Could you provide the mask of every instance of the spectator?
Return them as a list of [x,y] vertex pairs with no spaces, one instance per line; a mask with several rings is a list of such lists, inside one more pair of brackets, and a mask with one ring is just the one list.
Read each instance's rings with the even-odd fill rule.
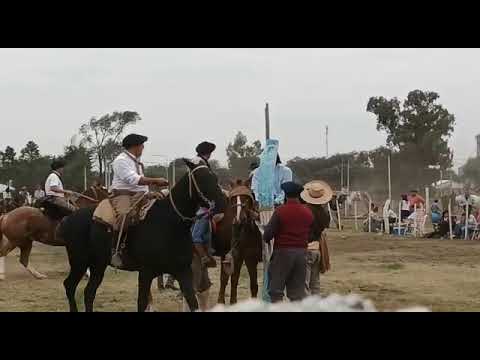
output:
[[411,190],[411,193],[409,201],[410,211],[410,212],[414,212],[415,204],[417,208],[426,206],[425,205],[425,200],[419,195],[417,190]]
[[306,280],[305,285],[307,293],[314,295],[320,295],[320,273],[328,272],[329,266],[328,249],[326,243],[326,239],[324,231],[328,227],[330,220],[329,214],[322,205],[326,204],[331,198],[333,193],[329,185],[322,181],[311,181],[304,186],[305,190],[300,195],[301,199],[308,204],[308,206],[312,212],[314,219],[312,229],[310,233],[308,248],[307,253]]
[[281,188],[287,199],[285,204],[276,209],[270,221],[266,227],[263,237],[266,242],[270,242],[275,237],[274,246],[268,270],[270,279],[270,285],[268,290],[272,303],[283,301],[284,288],[290,301],[298,301],[303,299],[306,295],[305,289],[306,271],[306,254],[308,242],[314,219],[311,211],[299,201],[299,195],[303,191],[303,187],[293,182],[287,182],[282,184]]
[[406,194],[402,194],[401,197],[401,221],[404,221],[410,214],[410,207],[408,199],[408,197]]
[[40,184],[38,184],[37,186],[36,184],[36,188],[34,192],[34,201],[37,201],[45,197],[45,192]]

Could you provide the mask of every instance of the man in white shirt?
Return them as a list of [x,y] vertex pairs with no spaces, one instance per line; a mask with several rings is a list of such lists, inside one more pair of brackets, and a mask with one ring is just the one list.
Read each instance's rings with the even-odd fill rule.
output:
[[47,178],[45,182],[45,192],[48,202],[55,205],[57,207],[62,211],[62,215],[66,216],[74,212],[78,208],[65,199],[65,195],[71,194],[71,191],[65,190],[63,186],[62,176],[64,171],[65,163],[61,160],[54,160],[51,165],[51,172]]
[[114,174],[111,189],[112,194],[111,203],[117,215],[115,230],[124,234],[131,220],[131,217],[133,209],[131,207],[137,203],[145,194],[149,192],[149,185],[168,186],[168,181],[163,178],[149,178],[144,175],[144,167],[140,160],[142,154],[144,149],[144,144],[148,139],[147,137],[135,134],[129,134],[122,140],[122,145],[125,150],[117,156],[113,163],[113,172]]

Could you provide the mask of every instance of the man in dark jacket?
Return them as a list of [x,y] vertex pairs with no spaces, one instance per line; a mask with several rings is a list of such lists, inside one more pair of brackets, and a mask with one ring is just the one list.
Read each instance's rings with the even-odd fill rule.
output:
[[269,242],[275,237],[272,256],[270,260],[269,270],[270,283],[269,294],[273,303],[282,301],[285,288],[290,301],[298,301],[303,299],[306,295],[305,287],[306,269],[306,259],[307,247],[314,218],[311,211],[304,205],[299,202],[299,195],[304,190],[302,186],[293,182],[285,182],[281,187],[284,192],[287,199],[286,204],[281,206],[276,209],[268,225],[266,226],[264,234],[264,241]]

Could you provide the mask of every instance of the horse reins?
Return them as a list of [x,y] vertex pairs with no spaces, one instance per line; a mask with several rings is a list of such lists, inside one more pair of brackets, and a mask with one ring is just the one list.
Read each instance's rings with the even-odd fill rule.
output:
[[[213,207],[214,202],[208,199],[203,193],[197,183],[194,173],[199,169],[206,168],[210,171],[209,167],[205,165],[201,165],[192,170],[189,169],[188,173],[189,183],[189,195],[192,199],[192,182],[199,196],[205,203],[209,205],[210,209]],[[173,188],[169,192],[169,196],[170,202],[174,210],[179,217],[184,221],[188,221],[193,222],[196,218],[196,216],[192,217],[188,217],[183,215],[178,209],[173,198],[172,192]]]

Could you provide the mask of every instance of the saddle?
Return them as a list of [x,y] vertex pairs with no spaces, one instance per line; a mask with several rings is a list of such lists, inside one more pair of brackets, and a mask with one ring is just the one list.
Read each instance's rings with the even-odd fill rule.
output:
[[104,225],[109,229],[113,236],[112,247],[112,253],[111,266],[119,269],[132,271],[137,270],[137,265],[128,254],[127,240],[129,228],[136,226],[142,222],[146,217],[149,211],[157,199],[164,197],[164,193],[160,194],[154,193],[148,193],[137,200],[130,208],[127,215],[120,222],[119,215],[117,214],[114,207],[111,202],[112,198],[108,198],[101,201],[96,208],[93,214],[93,220]]

